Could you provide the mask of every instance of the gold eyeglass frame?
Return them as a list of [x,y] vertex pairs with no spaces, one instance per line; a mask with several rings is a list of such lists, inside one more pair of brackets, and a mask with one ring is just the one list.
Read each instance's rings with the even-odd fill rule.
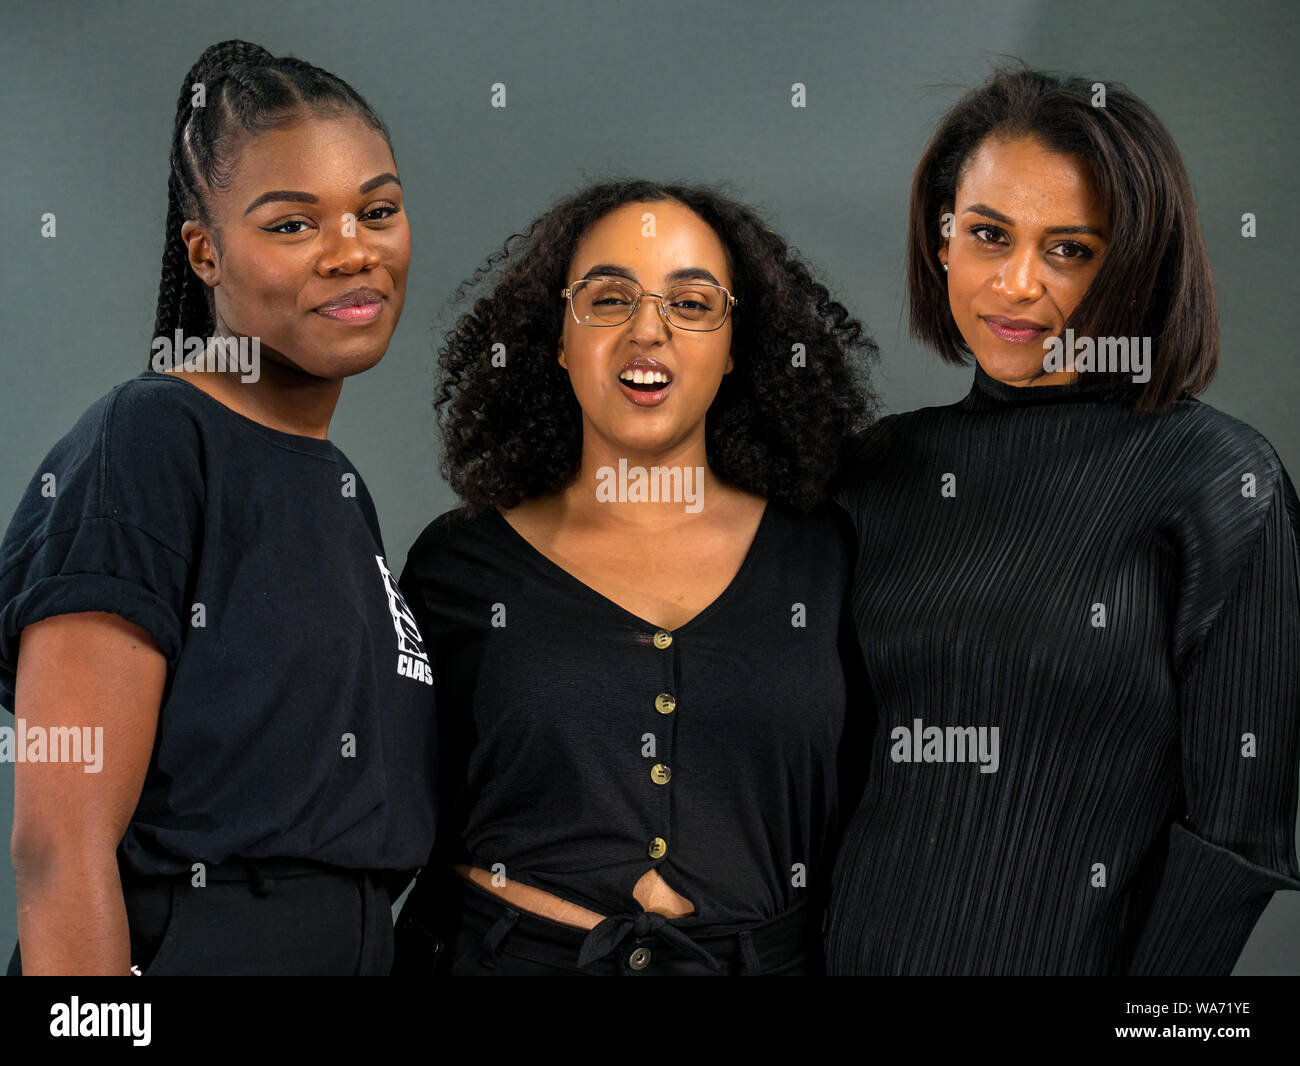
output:
[[[643,297],[652,297],[657,301],[661,319],[670,327],[692,332],[713,332],[723,327],[729,319],[732,308],[737,305],[738,299],[724,286],[710,282],[684,282],[674,288],[690,285],[706,285],[722,292],[726,297],[723,317],[717,326],[706,329],[697,329],[676,322],[669,318],[665,304],[666,294],[658,294],[639,290],[624,278],[604,275],[580,279],[572,286],[564,288],[559,295],[567,301],[573,320],[579,325],[596,328],[609,328],[624,325],[634,317],[638,310]],[[600,280],[614,281],[637,293],[626,317],[619,322],[605,323],[584,322],[578,317],[573,304],[573,295],[579,287],[589,282]]]

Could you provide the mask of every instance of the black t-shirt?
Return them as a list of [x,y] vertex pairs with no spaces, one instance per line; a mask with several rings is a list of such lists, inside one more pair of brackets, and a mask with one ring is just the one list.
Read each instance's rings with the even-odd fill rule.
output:
[[[119,849],[119,858],[141,874],[171,873],[232,858],[297,857],[349,868],[408,870],[421,865],[432,844],[435,809],[432,778],[435,732],[432,674],[420,634],[386,565],[376,516],[367,489],[345,456],[329,441],[280,432],[243,417],[179,377],[146,371],[97,401],[46,457],[26,491],[0,548],[0,701],[12,710],[20,630],[49,616],[86,611],[112,612],[148,630],[167,659],[168,673],[155,744],[137,808]],[[110,735],[103,758],[114,757]]]
[[[641,913],[632,888],[652,868],[696,907],[679,925],[766,921],[808,899],[815,905],[828,882],[840,787],[836,765],[854,667],[840,659],[842,646],[857,660],[845,599],[853,551],[846,515],[827,506],[804,515],[769,501],[746,559],[729,587],[693,620],[668,633],[609,601],[536,550],[494,508],[470,519],[455,510],[434,521],[414,544],[400,582],[433,652],[439,697],[442,818],[436,862],[467,862],[610,916]],[[650,567],[672,544],[656,544],[630,564]]]

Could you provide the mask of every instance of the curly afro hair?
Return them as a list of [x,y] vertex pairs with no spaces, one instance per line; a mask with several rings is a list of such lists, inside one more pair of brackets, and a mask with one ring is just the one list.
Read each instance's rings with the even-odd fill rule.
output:
[[[594,184],[559,202],[521,233],[513,235],[460,285],[452,300],[462,301],[491,276],[494,282],[452,326],[439,353],[440,376],[434,404],[443,440],[442,473],[470,514],[495,506],[508,509],[533,496],[557,492],[570,484],[579,471],[582,440],[581,412],[566,371],[555,358],[567,308],[560,295],[578,242],[598,220],[626,203],[676,201],[699,215],[720,236],[732,269],[734,370],[725,376],[706,417],[707,459],[715,474],[746,490],[805,511],[824,499],[848,437],[872,419],[879,408],[866,371],[879,351],[862,324],[834,299],[795,252],[749,208],[709,187],[624,180]],[[493,364],[498,345],[504,345],[505,366]]]

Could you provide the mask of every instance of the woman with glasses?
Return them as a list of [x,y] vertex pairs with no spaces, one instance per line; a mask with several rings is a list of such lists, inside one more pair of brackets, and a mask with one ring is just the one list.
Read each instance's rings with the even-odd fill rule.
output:
[[843,597],[852,557],[846,528],[823,500],[845,436],[868,411],[870,394],[855,381],[854,356],[875,352],[862,328],[753,212],[706,189],[634,181],[595,185],[558,204],[469,279],[473,285],[499,267],[493,287],[457,322],[442,352],[443,473],[464,504],[430,524],[412,549],[400,584],[433,651],[439,705],[442,800],[438,845],[399,921],[398,973],[427,968],[439,947],[453,975],[811,973],[822,968],[818,933],[842,791],[853,792],[835,769],[841,735],[855,725],[857,676]]
[[858,528],[859,560],[852,601],[878,715],[873,745],[862,750],[869,783],[836,865],[826,951],[830,972],[857,974],[1227,975],[1274,890],[1299,887],[1294,842],[1300,738],[1300,628],[1296,494],[1274,449],[1253,429],[1193,398],[1212,378],[1220,352],[1213,283],[1187,175],[1168,132],[1147,106],[1120,86],[1009,69],[961,100],[941,122],[915,173],[911,205],[909,279],[913,331],[952,362],[976,361],[971,391],[961,402],[885,418],[866,433],[842,496]]

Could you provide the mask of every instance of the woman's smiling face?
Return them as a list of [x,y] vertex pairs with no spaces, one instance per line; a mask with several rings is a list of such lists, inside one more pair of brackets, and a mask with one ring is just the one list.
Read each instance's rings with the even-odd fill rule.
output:
[[951,238],[944,238],[939,258],[946,263],[949,304],[957,326],[982,369],[992,378],[1013,385],[1063,384],[1073,377],[1069,372],[1044,373],[1044,342],[1060,333],[1096,275],[1108,247],[1109,219],[1082,159],[1052,151],[1032,136],[1005,139],[992,135],[970,154],[959,178],[955,204],[944,207],[954,214]]
[[[631,319],[614,327],[581,325],[566,306],[558,360],[568,371],[574,392],[583,412],[584,434],[596,433],[612,450],[624,453],[656,453],[670,450],[703,433],[705,417],[724,375],[732,370],[730,316],[719,328],[705,333],[681,328],[664,320],[658,300],[645,296]],[[567,287],[589,277],[617,278],[642,292],[661,293],[688,280],[732,287],[725,247],[714,230],[692,210],[672,200],[627,204],[600,218],[579,241],[565,279]],[[623,378],[635,378],[639,371],[664,387],[635,389]]]
[[191,221],[182,230],[193,268],[213,289],[218,330],[259,339],[263,356],[315,378],[339,379],[371,368],[385,352],[401,312],[410,257],[410,234],[392,153],[383,136],[357,117],[301,117],[289,124],[248,137],[240,144],[230,184],[207,193],[213,230]]

